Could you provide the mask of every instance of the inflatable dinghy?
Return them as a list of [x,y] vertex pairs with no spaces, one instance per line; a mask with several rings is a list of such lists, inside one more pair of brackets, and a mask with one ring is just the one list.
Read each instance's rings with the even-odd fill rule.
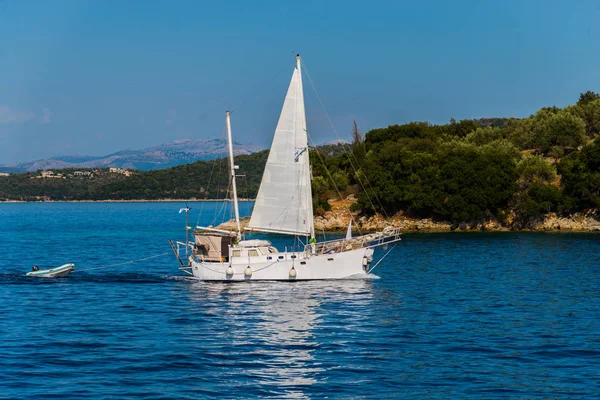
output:
[[34,270],[26,274],[26,276],[38,277],[49,278],[54,278],[63,277],[69,274],[74,270],[75,266],[74,264],[65,264],[55,268],[43,270]]

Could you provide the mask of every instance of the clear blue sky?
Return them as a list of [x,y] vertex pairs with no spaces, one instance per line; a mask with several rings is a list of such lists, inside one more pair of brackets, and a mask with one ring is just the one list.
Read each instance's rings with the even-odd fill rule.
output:
[[[127,148],[141,148],[181,138],[222,138],[225,110],[234,108],[233,129],[236,140],[269,146],[294,63],[294,53],[300,51],[341,137],[348,138],[353,116],[363,130],[416,120],[445,124],[452,116],[457,119],[502,116],[525,117],[543,106],[572,104],[583,90],[600,91],[600,1],[349,1],[92,1],[0,0],[0,164],[68,154],[101,155]],[[311,134],[319,143],[336,138],[305,77],[306,106]]]

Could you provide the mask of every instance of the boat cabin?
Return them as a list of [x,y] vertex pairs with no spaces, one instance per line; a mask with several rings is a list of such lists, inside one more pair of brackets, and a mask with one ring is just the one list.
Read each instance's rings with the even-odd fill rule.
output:
[[210,262],[233,262],[247,263],[249,259],[255,258],[262,260],[274,259],[273,255],[275,255],[280,252],[267,240],[246,240],[235,243],[235,236],[212,234],[196,234],[194,243],[193,254],[199,261]]
[[254,257],[267,256],[278,253],[278,250],[272,246],[271,242],[264,240],[246,240],[238,242],[240,243],[236,246],[231,249],[231,258],[238,257],[242,258],[246,260],[250,257]]
[[214,262],[227,262],[229,259],[229,249],[233,244],[235,237],[228,235],[218,235],[196,234],[195,237],[195,241],[193,251],[194,256],[203,261]]

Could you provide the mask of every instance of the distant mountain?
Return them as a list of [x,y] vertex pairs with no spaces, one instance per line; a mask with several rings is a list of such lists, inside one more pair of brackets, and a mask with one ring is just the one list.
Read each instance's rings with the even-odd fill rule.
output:
[[[69,168],[85,168],[114,167],[130,169],[149,170],[162,169],[201,160],[210,160],[227,156],[227,142],[223,139],[201,139],[197,140],[183,139],[139,150],[125,150],[99,157],[80,155],[74,155],[55,157],[48,159],[26,162],[14,165],[0,165],[0,172],[14,173],[41,170]],[[262,150],[261,146],[234,142],[233,147],[234,155],[250,154]]]
[[351,142],[347,140],[343,139],[336,139],[325,142],[317,146],[317,147],[330,145],[347,144],[351,144]]

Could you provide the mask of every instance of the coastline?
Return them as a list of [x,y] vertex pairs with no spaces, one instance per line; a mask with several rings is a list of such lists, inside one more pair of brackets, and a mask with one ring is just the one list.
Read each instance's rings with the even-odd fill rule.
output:
[[[467,222],[456,224],[446,221],[435,221],[431,218],[419,219],[406,217],[400,213],[392,217],[386,218],[380,215],[369,217],[360,216],[356,213],[352,213],[354,220],[352,232],[356,234],[374,232],[390,227],[400,228],[403,232],[412,233],[416,232],[427,233],[478,232],[516,232],[583,233],[600,232],[600,221],[590,216],[579,213],[566,217],[560,217],[553,213],[546,215],[531,227],[523,229],[515,229],[494,220]],[[315,228],[316,232],[339,233],[345,233],[348,226],[350,215],[348,199],[344,200],[330,201],[333,210],[327,212],[322,216],[315,216]],[[14,200],[0,201],[0,205],[4,204],[27,203],[158,203],[213,202],[232,201],[227,199],[157,199],[153,200],[141,199],[134,200],[50,200],[30,201]],[[219,229],[235,229],[234,221],[228,221],[218,225]],[[250,217],[246,217],[241,220],[243,226],[248,223]],[[255,199],[239,199],[240,202],[251,202]]]
[[[415,219],[399,217],[384,218],[379,215],[370,218],[362,217],[358,218],[359,229],[352,229],[353,233],[365,233],[383,230],[388,227],[400,228],[404,232],[441,233],[490,232],[528,232],[569,233],[585,233],[600,232],[600,221],[588,216],[577,214],[566,217],[560,217],[554,214],[548,214],[530,227],[519,229],[504,225],[494,220],[455,224],[445,221],[435,221],[429,218],[425,219]],[[344,233],[347,229],[349,217],[343,218],[331,216],[329,218],[318,217],[315,221],[315,229],[319,231]]]
[[[359,225],[353,224],[352,231],[354,235],[370,233],[392,227],[400,228],[402,232],[411,233],[448,233],[487,232],[511,232],[516,233],[520,232],[575,233],[587,233],[600,232],[600,222],[593,218],[577,215],[567,218],[550,215],[531,229],[514,229],[500,224],[496,221],[486,221],[477,223],[453,225],[449,222],[441,222],[428,219],[415,219],[394,217],[386,219],[379,215],[370,218],[362,217],[353,219]],[[320,233],[346,233],[349,221],[348,213],[343,216],[329,212],[324,216],[315,217],[315,232]],[[235,220],[231,220],[218,225],[217,229],[236,231]],[[240,219],[242,230],[248,224],[250,217],[245,217]]]
[[[229,202],[232,200],[226,199],[157,199],[151,200],[139,199],[134,200],[40,200],[36,201],[14,200],[6,200],[4,201],[0,200],[0,204],[9,203],[151,203],[174,202],[222,202],[224,201]],[[254,199],[238,199],[239,202],[250,202],[255,201]]]

